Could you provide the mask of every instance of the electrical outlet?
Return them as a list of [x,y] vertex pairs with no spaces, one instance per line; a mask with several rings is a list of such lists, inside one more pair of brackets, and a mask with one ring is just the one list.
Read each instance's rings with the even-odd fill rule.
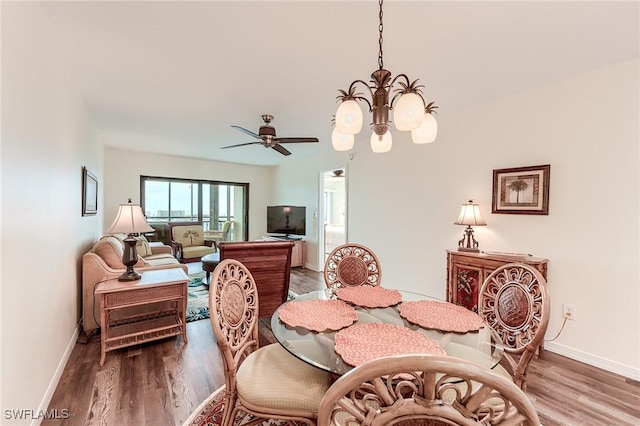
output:
[[576,307],[573,305],[567,304],[563,304],[563,317],[564,317],[570,320],[576,320]]

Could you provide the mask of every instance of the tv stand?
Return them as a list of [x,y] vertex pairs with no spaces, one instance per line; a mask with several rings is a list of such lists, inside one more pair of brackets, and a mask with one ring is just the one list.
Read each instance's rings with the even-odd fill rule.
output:
[[285,235],[276,235],[268,237],[276,240],[293,241],[297,241],[302,240],[302,237],[297,236]]
[[304,268],[306,259],[305,252],[305,246],[306,242],[301,237],[283,236],[266,236],[262,238],[262,240],[269,241],[294,241],[294,246],[292,250],[291,259],[291,267],[300,267]]

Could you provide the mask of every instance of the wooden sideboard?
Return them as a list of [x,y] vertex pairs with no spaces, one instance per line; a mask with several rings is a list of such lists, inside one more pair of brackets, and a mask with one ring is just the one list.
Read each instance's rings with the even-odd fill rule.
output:
[[305,267],[306,253],[305,255],[306,242],[303,240],[293,240],[282,238],[266,236],[261,239],[268,241],[292,241],[295,243],[292,250],[291,259],[291,267]]
[[547,279],[548,260],[527,255],[503,254],[492,254],[447,250],[447,301],[463,306],[477,313],[478,293],[485,279],[497,268],[508,263],[522,263],[530,265],[539,270],[545,279]]

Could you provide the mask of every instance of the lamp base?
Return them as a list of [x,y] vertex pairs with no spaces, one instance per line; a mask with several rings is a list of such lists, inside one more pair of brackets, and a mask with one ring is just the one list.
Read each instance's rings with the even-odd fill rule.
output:
[[458,247],[457,251],[474,252],[478,253],[481,251],[477,248],[474,248]]
[[458,251],[475,252],[479,252],[479,243],[475,239],[473,235],[473,230],[469,224],[464,232],[464,235],[462,239],[458,241]]
[[122,275],[118,277],[118,281],[135,281],[141,279],[141,275],[133,270],[132,266],[130,271],[128,266],[127,272],[126,270]]
[[135,272],[133,267],[137,262],[138,258],[136,246],[136,240],[133,234],[129,234],[127,238],[123,240],[124,244],[123,255],[123,263],[126,267],[126,271],[117,279],[120,281],[133,281],[141,279],[141,275],[139,273]]

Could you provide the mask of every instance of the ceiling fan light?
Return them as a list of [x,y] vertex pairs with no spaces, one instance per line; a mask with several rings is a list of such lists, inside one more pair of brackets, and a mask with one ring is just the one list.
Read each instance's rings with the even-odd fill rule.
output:
[[438,125],[436,120],[434,116],[429,113],[425,113],[422,122],[419,127],[411,131],[412,139],[415,144],[424,144],[434,142],[436,138],[438,130]]
[[372,151],[375,153],[384,153],[390,151],[392,146],[392,138],[391,134],[388,129],[384,135],[380,136],[373,132],[372,133],[370,141]]
[[394,121],[396,129],[402,131],[407,131],[412,130],[418,127],[422,121],[425,108],[423,99],[417,94],[413,92],[409,92],[401,95],[394,107]]
[[347,151],[352,149],[354,145],[354,139],[355,139],[354,135],[347,135],[339,133],[335,127],[331,134],[332,145],[335,151]]
[[361,109],[357,102],[351,98],[342,102],[338,108],[336,114],[335,122],[337,131],[341,134],[346,135],[353,135],[361,131],[363,123],[363,114]]

